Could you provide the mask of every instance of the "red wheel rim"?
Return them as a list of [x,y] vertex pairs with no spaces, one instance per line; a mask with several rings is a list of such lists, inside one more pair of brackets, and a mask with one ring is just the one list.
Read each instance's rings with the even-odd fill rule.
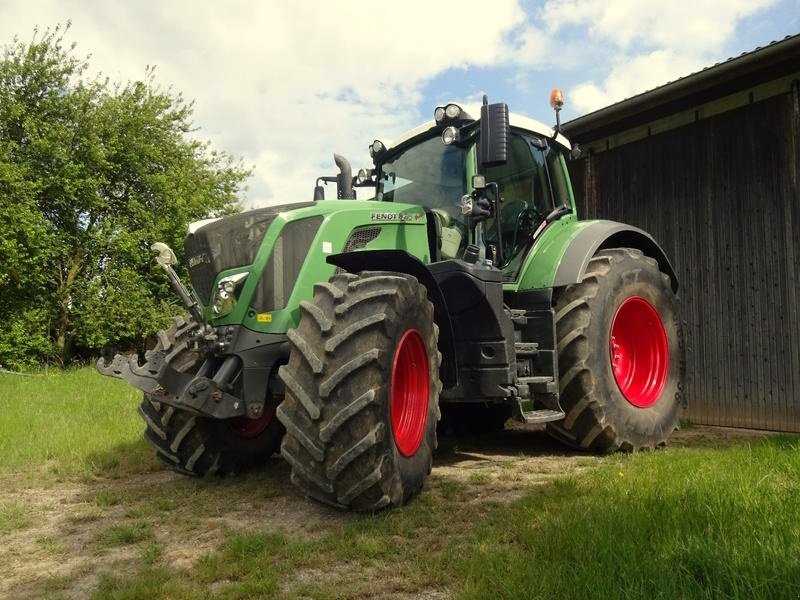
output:
[[390,407],[392,430],[397,448],[402,455],[408,457],[413,456],[421,444],[427,419],[429,392],[429,371],[427,354],[423,338],[417,330],[411,329],[405,332],[399,342],[394,356],[390,392]]
[[270,424],[275,413],[275,406],[271,405],[265,405],[262,415],[256,419],[252,419],[245,417],[236,417],[228,420],[229,426],[231,430],[241,437],[247,439],[255,438],[263,432]]
[[618,387],[628,402],[634,406],[644,408],[652,406],[659,398],[667,380],[669,365],[669,348],[665,329],[658,313],[652,304],[640,297],[630,297],[621,304],[614,317],[611,328],[610,347],[610,357],[612,369]]

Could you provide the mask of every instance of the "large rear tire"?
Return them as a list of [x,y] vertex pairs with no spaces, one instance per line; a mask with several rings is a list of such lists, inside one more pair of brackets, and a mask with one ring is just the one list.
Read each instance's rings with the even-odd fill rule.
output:
[[566,415],[562,421],[548,423],[547,430],[554,437],[574,447],[604,452],[631,451],[663,445],[677,425],[683,402],[683,381],[684,371],[683,338],[677,299],[671,288],[669,277],[660,271],[656,262],[635,249],[623,248],[602,251],[590,260],[582,281],[560,291],[555,300],[560,396]]
[[[159,460],[171,469],[185,475],[201,477],[214,474],[225,475],[239,472],[262,464],[277,451],[284,431],[283,427],[274,415],[279,399],[268,398],[261,418],[253,420],[242,417],[224,420],[207,418],[158,402],[146,393],[138,411],[146,423],[145,437],[155,448]],[[177,345],[190,331],[189,323],[180,317],[159,339],[156,350]],[[186,349],[173,358],[171,365],[181,372],[193,372],[199,370],[203,358],[196,352]]]
[[439,372],[441,357],[437,349],[438,331],[425,287],[410,275],[392,272],[363,272],[357,275],[346,273],[334,275],[329,282],[315,285],[313,300],[300,302],[301,318],[297,329],[288,332],[291,348],[290,361],[278,371],[286,387],[286,396],[277,413],[287,432],[280,451],[292,468],[291,480],[305,495],[336,507],[367,511],[405,504],[421,490],[425,478],[430,472],[436,442],[436,423],[439,417],[438,398],[441,387]]

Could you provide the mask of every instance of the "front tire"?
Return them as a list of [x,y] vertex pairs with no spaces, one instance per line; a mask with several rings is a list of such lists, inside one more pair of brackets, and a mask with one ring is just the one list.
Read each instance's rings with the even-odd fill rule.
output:
[[547,430],[554,437],[574,447],[604,452],[631,451],[663,445],[677,425],[683,400],[682,392],[684,371],[683,340],[677,299],[671,288],[669,277],[660,271],[656,262],[635,249],[623,248],[602,251],[590,260],[582,282],[568,286],[557,295],[555,303],[559,372],[560,400],[567,416],[561,421],[548,423]]
[[[181,474],[199,477],[216,474],[225,475],[239,472],[262,464],[277,451],[284,432],[283,427],[274,415],[279,399],[268,398],[261,418],[253,420],[242,417],[222,420],[202,417],[155,400],[152,396],[145,394],[138,411],[146,424],[145,439],[153,445],[159,460],[169,468]],[[179,316],[172,326],[160,335],[155,350],[176,346],[191,332],[190,323]],[[203,361],[200,354],[189,349],[184,349],[171,360],[172,367],[181,372],[197,372]]]
[[292,347],[289,362],[278,371],[286,387],[286,396],[277,413],[287,432],[280,451],[292,468],[291,481],[310,497],[341,508],[368,511],[405,504],[421,490],[425,477],[430,473],[436,441],[436,423],[439,417],[438,398],[441,387],[439,376],[438,328],[433,320],[433,306],[427,298],[426,288],[410,275],[392,272],[363,272],[357,275],[346,273],[334,275],[328,283],[316,284],[313,300],[300,302],[301,316],[298,328],[288,333]]

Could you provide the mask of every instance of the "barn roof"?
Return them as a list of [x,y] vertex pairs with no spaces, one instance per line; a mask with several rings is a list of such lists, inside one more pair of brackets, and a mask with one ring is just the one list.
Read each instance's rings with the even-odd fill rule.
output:
[[775,79],[800,71],[800,33],[746,52],[650,90],[564,123],[563,128],[568,138],[575,142],[584,142],[594,140],[647,123],[673,113],[690,108]]

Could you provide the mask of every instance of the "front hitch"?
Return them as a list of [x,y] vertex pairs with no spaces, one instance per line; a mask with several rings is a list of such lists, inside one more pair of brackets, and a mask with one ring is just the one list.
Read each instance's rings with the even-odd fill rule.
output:
[[[169,365],[169,356],[163,350],[151,351],[144,365],[139,365],[136,356],[116,355],[110,364],[106,365],[103,357],[98,360],[96,367],[101,374],[121,379],[147,394],[151,400],[160,402],[201,415],[221,419],[243,416],[247,413],[245,403],[239,398],[224,391],[229,382],[216,375],[212,378],[204,375],[178,372]],[[227,357],[231,360],[239,360],[235,357]]]
[[156,349],[145,352],[145,363],[140,366],[137,355],[117,354],[108,365],[102,357],[97,361],[96,368],[102,374],[123,380],[147,394],[151,399],[202,415],[222,419],[246,415],[246,404],[239,398],[227,392],[230,383],[240,369],[240,358],[228,355],[219,365],[219,359],[208,357],[197,372],[182,372],[171,366],[175,359],[192,349],[195,339],[196,323],[178,318],[177,334],[173,342],[163,330],[158,332],[160,344]]

